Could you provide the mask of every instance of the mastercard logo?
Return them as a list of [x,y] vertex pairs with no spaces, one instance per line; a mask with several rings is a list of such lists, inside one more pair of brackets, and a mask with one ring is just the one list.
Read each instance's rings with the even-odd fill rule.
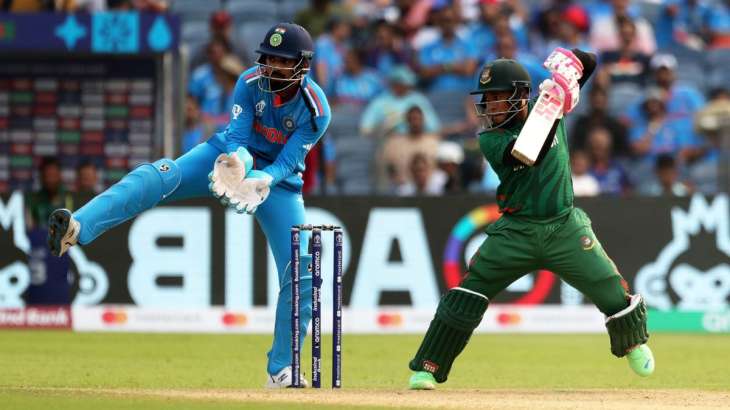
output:
[[126,312],[122,311],[113,311],[109,310],[102,313],[102,322],[109,325],[117,325],[126,323],[128,319]]
[[505,326],[516,325],[520,323],[522,319],[518,313],[513,313],[506,312],[498,314],[497,319],[498,324]]
[[237,313],[225,313],[222,317],[222,321],[225,326],[242,326],[246,325],[248,319],[245,314]]
[[383,313],[378,315],[377,320],[378,324],[383,327],[399,326],[402,325],[403,319],[400,314],[393,314]]

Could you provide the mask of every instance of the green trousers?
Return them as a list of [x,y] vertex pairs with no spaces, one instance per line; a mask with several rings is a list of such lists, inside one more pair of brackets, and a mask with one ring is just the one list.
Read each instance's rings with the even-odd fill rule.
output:
[[470,262],[467,275],[459,286],[479,293],[491,299],[517,279],[530,272],[542,269],[547,269],[584,294],[606,315],[611,315],[627,307],[628,288],[613,262],[608,256],[593,232],[590,220],[584,211],[574,207],[567,215],[545,220],[532,220],[504,215],[485,230],[488,236]]

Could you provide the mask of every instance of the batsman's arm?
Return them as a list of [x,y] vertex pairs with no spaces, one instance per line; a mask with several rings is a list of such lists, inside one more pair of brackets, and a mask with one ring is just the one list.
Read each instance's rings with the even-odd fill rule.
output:
[[253,104],[249,87],[242,74],[238,80],[234,90],[234,104],[232,108],[230,121],[224,132],[225,136],[227,152],[235,152],[241,146],[247,147],[253,127],[253,120],[254,116],[253,109]]
[[[578,81],[579,87],[582,88],[594,72],[597,65],[597,60],[595,54],[576,49],[572,49],[573,54],[580,60],[583,66],[583,73],[581,77]],[[557,119],[553,124],[533,166],[539,165],[549,150],[553,143],[556,132],[561,119]],[[503,162],[510,165],[523,165],[522,162],[512,155],[512,150],[516,141],[515,139],[505,148]]]

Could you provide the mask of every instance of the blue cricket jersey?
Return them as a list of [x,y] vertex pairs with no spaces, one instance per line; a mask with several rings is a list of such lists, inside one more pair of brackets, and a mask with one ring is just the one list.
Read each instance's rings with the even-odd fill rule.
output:
[[304,160],[307,154],[325,132],[330,122],[331,116],[330,107],[322,90],[311,78],[305,77],[301,86],[292,85],[299,88],[297,95],[282,104],[277,94],[261,91],[257,85],[260,78],[256,66],[243,72],[236,84],[230,122],[225,130],[215,135],[209,142],[223,151],[232,152],[241,146],[245,146],[254,158],[254,169],[262,170],[273,177],[272,185],[281,183],[289,189],[300,190],[303,182],[301,174],[304,170]]

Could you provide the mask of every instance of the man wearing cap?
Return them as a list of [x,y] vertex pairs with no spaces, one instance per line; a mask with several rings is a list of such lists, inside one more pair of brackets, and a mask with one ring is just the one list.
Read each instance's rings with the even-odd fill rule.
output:
[[[675,119],[683,119],[691,122],[696,112],[700,110],[705,104],[705,100],[702,94],[694,86],[687,84],[676,84],[676,78],[675,71],[677,67],[677,59],[671,54],[655,54],[650,61],[650,67],[653,73],[654,82],[663,95],[662,99],[666,106],[667,115]],[[644,99],[642,98],[629,109],[628,118],[632,126],[638,126],[643,123],[642,116],[642,106]]]
[[[113,186],[73,214],[64,208],[56,211],[50,216],[48,244],[53,255],[61,255],[75,244],[87,245],[107,230],[162,202],[213,195],[225,205],[238,212],[254,215],[266,237],[275,259],[279,282],[279,288],[273,344],[268,354],[267,387],[275,388],[291,386],[292,377],[300,377],[301,385],[307,382],[299,375],[291,375],[291,322],[290,227],[305,223],[304,205],[301,191],[305,157],[327,129],[331,116],[328,102],[320,87],[307,76],[313,54],[313,41],[304,27],[289,23],[281,23],[271,27],[257,51],[260,55],[257,66],[244,71],[238,79],[235,89],[230,121],[226,129],[175,160],[165,158],[138,167]],[[302,237],[300,332],[303,341],[311,316],[311,275],[307,268],[312,255],[307,255],[308,238]]]
[[379,96],[367,106],[360,120],[360,131],[363,136],[380,138],[391,133],[405,134],[408,130],[406,119],[406,113],[412,106],[417,106],[422,110],[425,121],[424,128],[427,133],[434,133],[440,131],[440,124],[437,113],[425,95],[413,89],[417,81],[416,75],[407,66],[401,65],[393,68],[388,78],[390,89]]

